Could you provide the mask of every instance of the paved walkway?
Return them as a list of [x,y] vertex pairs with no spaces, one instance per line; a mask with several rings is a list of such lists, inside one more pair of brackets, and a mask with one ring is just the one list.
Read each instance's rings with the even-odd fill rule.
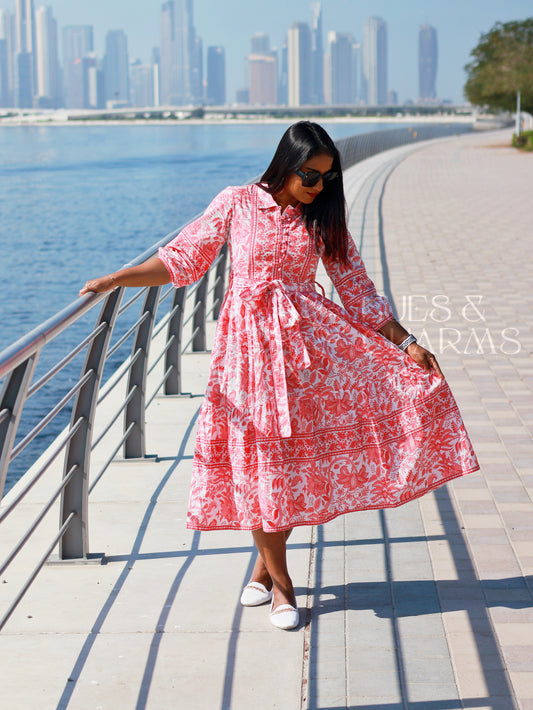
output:
[[[209,355],[186,356],[184,381],[192,397],[156,399],[148,411],[148,450],[157,457],[141,463],[114,463],[91,495],[91,551],[107,554],[105,566],[47,566],[0,636],[1,704],[4,710],[104,709],[281,710],[445,710],[459,708],[533,710],[533,473],[532,256],[530,187],[533,182],[533,157],[508,149],[509,132],[454,138],[385,153],[351,169],[346,176],[353,234],[378,285],[391,295],[403,321],[435,350],[457,397],[482,465],[482,471],[399,509],[347,515],[319,528],[298,528],[290,539],[290,562],[304,623],[294,632],[281,632],[269,625],[267,608],[242,609],[237,601],[255,560],[250,534],[230,532],[197,534],[183,528],[196,421]],[[21,559],[0,582],[0,603],[7,599],[29,561]],[[21,517],[29,516],[53,484],[44,482],[36,488]],[[0,542],[1,552],[21,534],[16,520]],[[57,518],[44,523],[53,531]]]

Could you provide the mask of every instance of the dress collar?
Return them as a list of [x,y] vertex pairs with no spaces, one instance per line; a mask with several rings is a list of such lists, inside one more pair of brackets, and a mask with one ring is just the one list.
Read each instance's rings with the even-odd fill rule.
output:
[[[254,184],[254,187],[257,193],[257,205],[259,209],[266,210],[276,208],[280,209],[278,203],[274,200],[273,196],[264,189],[258,184]],[[289,205],[285,210],[285,214],[301,214],[302,208],[299,202],[295,207]]]

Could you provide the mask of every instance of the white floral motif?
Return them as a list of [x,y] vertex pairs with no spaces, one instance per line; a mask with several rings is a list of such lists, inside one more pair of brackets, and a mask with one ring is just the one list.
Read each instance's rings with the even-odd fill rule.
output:
[[[477,470],[477,461],[455,402],[446,382],[424,372],[406,355],[375,331],[393,317],[388,301],[377,294],[351,238],[349,243],[348,264],[342,264],[318,250],[305,225],[300,207],[289,207],[282,213],[272,197],[258,185],[227,188],[214,199],[202,217],[191,224],[158,253],[177,287],[201,278],[227,239],[232,263],[229,289],[219,316],[208,385],[199,421],[187,526],[194,529],[259,529],[277,531],[303,524],[319,524],[349,511],[398,506],[460,475]],[[343,302],[344,310],[316,291],[313,282],[320,257]]]

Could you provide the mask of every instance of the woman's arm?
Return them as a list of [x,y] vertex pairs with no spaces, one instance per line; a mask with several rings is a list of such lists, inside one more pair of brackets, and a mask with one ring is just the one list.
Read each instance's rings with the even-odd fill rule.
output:
[[[407,347],[405,352],[420,366],[428,372],[435,371],[442,379],[444,376],[433,354],[414,341]],[[403,326],[395,320],[391,320],[377,330],[385,337],[393,343],[398,346],[410,335]]]
[[152,257],[145,262],[137,266],[124,269],[117,271],[105,276],[87,281],[84,287],[80,290],[79,295],[81,296],[89,292],[102,293],[113,289],[120,286],[128,287],[151,286],[163,285],[170,282],[170,275],[162,261],[157,257]]

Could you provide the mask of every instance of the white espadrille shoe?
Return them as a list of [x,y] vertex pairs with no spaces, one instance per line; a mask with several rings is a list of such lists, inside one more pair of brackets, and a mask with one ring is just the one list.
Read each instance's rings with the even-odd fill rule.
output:
[[243,606],[258,606],[271,601],[273,594],[273,590],[267,590],[265,586],[258,582],[249,582],[243,590],[241,595],[240,602]]
[[299,623],[299,614],[296,608],[288,604],[281,604],[273,610],[273,602],[272,602],[270,614],[270,622],[276,627],[283,630],[288,630],[296,628]]

